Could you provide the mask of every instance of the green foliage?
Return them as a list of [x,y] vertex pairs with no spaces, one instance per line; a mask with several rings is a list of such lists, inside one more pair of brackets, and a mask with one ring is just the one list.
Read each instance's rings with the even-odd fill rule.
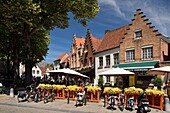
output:
[[98,85],[102,86],[104,82],[103,77],[99,77],[98,81]]
[[163,82],[161,78],[157,77],[153,80],[153,83],[154,85],[159,87],[163,85]]
[[[72,17],[84,26],[86,26],[88,21],[95,17],[99,10],[98,0],[0,0],[0,35],[1,39],[0,46],[0,58],[8,58],[13,65],[18,64],[21,62],[25,64],[30,68],[37,63],[37,59],[43,60],[46,55],[48,50],[48,46],[50,42],[49,31],[56,27],[62,29],[69,27],[69,17],[68,13],[72,13],[75,17]],[[30,73],[27,73],[26,77],[31,75],[31,70],[26,67],[26,72],[28,69]],[[16,69],[12,69],[16,72],[18,72],[16,66],[13,67]]]

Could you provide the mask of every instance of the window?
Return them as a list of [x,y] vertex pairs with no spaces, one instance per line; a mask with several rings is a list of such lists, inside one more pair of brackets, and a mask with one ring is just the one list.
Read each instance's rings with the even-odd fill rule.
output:
[[107,55],[106,58],[106,67],[109,66],[110,66],[110,55]]
[[39,70],[37,70],[37,74],[39,74]]
[[153,58],[153,47],[149,47],[145,48],[142,48],[142,53],[143,51],[142,55],[142,59],[144,60],[151,59]]
[[114,60],[114,65],[120,64],[119,63],[119,53],[115,53],[117,54],[113,54]]
[[103,67],[103,57],[99,57],[99,67]]
[[130,50],[127,50],[126,53],[126,61],[134,61],[135,57],[135,53],[134,49]]
[[106,82],[110,82],[110,76],[106,76]]
[[135,33],[135,38],[138,39],[142,37],[142,30],[136,30]]
[[35,70],[32,70],[32,74],[35,74]]

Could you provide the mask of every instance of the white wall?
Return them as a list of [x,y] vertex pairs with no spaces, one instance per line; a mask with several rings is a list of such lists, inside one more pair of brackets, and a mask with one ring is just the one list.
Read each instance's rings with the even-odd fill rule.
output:
[[60,60],[58,61],[54,61],[54,70],[56,70],[60,69]]
[[[108,70],[112,68],[113,65],[114,67],[114,61],[113,54],[119,53],[119,48],[116,48],[109,50],[95,54],[95,76],[94,85],[97,85],[98,84],[99,74],[100,73],[104,71]],[[110,55],[110,68],[105,68],[106,64],[106,56],[109,55]],[[99,65],[99,57],[103,57],[103,67],[100,69],[98,69]],[[110,81],[111,83],[115,83],[114,78],[114,76],[111,76]],[[105,84],[106,82],[106,76],[103,76],[104,82]]]
[[[41,77],[42,76],[42,72],[39,67],[39,65],[38,67],[37,65],[33,67],[32,69],[32,76],[35,77],[33,76],[37,77]],[[35,72],[34,74],[33,72],[34,70]],[[39,73],[36,72],[40,71],[39,72]]]

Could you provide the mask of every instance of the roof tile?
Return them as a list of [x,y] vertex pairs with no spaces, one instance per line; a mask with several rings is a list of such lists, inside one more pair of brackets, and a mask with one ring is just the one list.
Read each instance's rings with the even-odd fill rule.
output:
[[91,35],[91,38],[93,49],[94,50],[96,51],[101,43],[102,41],[102,39],[98,38],[95,37]]
[[79,38],[75,38],[76,44],[79,49],[81,46],[82,44],[83,46],[85,42],[85,38],[81,38],[83,37]]
[[54,61],[58,60],[60,60],[67,54],[69,53],[66,52],[62,54]]
[[113,30],[107,31],[104,37],[104,38],[96,52],[96,53],[104,51],[110,49],[117,47],[120,45],[120,42],[126,32],[126,29],[129,27],[127,26],[123,26],[123,27]]

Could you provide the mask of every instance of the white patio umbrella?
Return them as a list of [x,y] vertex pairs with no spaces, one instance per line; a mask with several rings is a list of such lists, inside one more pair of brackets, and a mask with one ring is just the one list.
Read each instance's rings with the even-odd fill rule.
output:
[[115,76],[126,75],[134,75],[135,73],[129,71],[121,68],[114,68],[110,69],[106,71],[99,73],[99,75],[108,75],[113,76],[111,75]]
[[170,75],[170,66],[166,66],[164,67],[154,68],[149,70],[147,73],[150,74],[161,74],[159,75],[163,74],[162,75],[166,74]]
[[87,78],[89,78],[89,77],[78,72],[68,68],[64,69],[54,70],[47,71],[50,73],[63,73],[72,75],[79,76]]
[[151,69],[146,73],[150,74],[163,75],[167,76],[166,79],[167,77],[166,81],[167,83],[168,77],[169,75],[170,77],[170,66],[165,66],[163,67],[155,68]]

